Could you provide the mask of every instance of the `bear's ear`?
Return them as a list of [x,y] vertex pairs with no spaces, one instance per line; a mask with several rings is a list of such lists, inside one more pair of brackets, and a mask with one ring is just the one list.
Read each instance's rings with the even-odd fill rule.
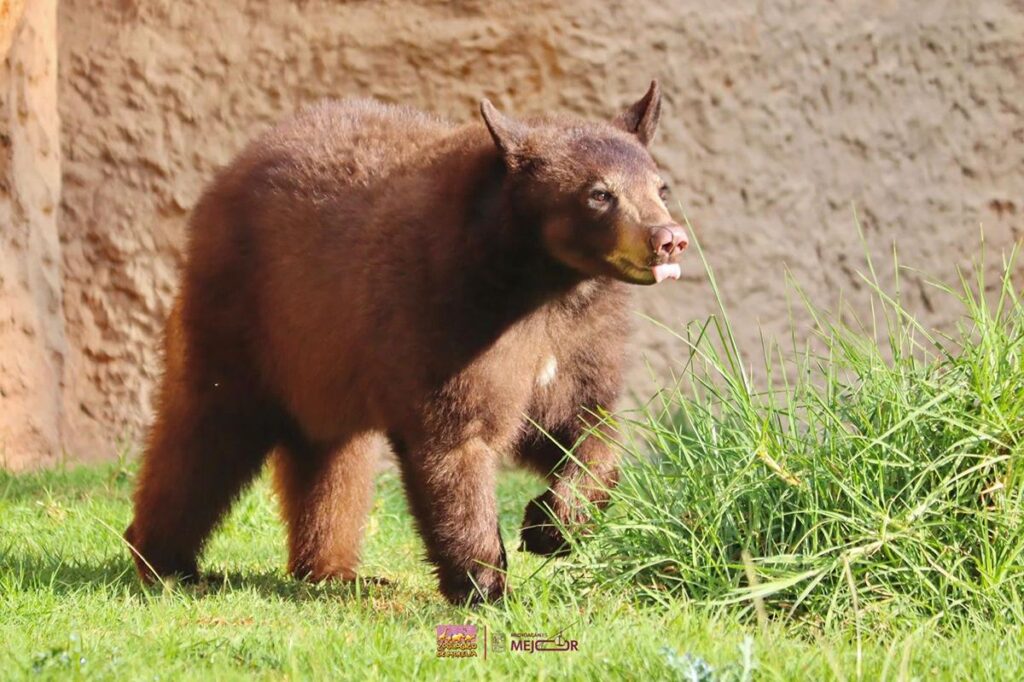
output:
[[613,120],[613,124],[622,129],[635,135],[643,145],[648,146],[654,137],[660,117],[661,109],[661,95],[658,82],[654,79],[645,95]]
[[508,117],[499,112],[488,99],[483,99],[480,104],[481,115],[493,139],[496,146],[508,164],[513,166],[522,149],[526,136],[526,129],[523,124]]

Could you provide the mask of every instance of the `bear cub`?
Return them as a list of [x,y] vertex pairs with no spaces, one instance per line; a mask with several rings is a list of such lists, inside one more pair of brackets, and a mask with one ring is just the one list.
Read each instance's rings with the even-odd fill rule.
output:
[[414,110],[365,100],[330,101],[314,105],[258,138],[216,177],[193,210],[180,290],[164,334],[165,369],[134,499],[134,518],[126,533],[142,578],[198,576],[197,558],[212,529],[271,454],[289,537],[289,570],[297,577],[314,580],[355,578],[378,452],[386,441],[395,452],[410,505],[445,597],[453,602],[497,599],[505,590],[506,555],[498,527],[494,481],[503,455],[547,477],[551,487],[528,505],[521,534],[523,549],[548,556],[567,551],[560,529],[585,523],[586,500],[602,504],[617,478],[617,458],[608,444],[609,426],[596,416],[613,405],[620,390],[627,326],[627,284],[651,284],[680,277],[678,258],[688,238],[666,209],[666,185],[647,150],[658,123],[662,101],[656,81],[642,98],[609,123],[565,117],[513,119],[483,100],[480,121],[457,126]]

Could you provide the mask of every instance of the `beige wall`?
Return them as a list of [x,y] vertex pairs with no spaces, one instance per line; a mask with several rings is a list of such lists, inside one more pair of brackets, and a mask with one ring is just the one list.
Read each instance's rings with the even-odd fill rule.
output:
[[[862,260],[850,205],[857,204],[870,251],[885,261],[895,240],[904,261],[943,278],[971,261],[982,229],[993,251],[1020,239],[1024,226],[1024,8],[1013,0],[786,2],[598,2],[591,0],[508,2],[356,2],[69,0],[60,4],[59,97],[63,159],[63,193],[59,215],[64,347],[53,335],[61,381],[58,440],[78,459],[110,457],[117,439],[137,440],[148,419],[153,385],[160,368],[156,337],[173,292],[186,217],[205,181],[256,132],[303,103],[324,96],[368,95],[415,105],[460,119],[474,115],[478,98],[488,96],[512,112],[562,110],[603,117],[642,93],[651,76],[661,79],[667,102],[656,150],[715,268],[745,349],[759,348],[758,322],[772,335],[786,327],[785,270],[815,299],[829,304],[842,292],[857,304],[865,293],[855,274]],[[693,258],[683,282],[642,292],[640,308],[676,325],[712,311],[708,288]],[[681,349],[640,321],[634,387],[649,392],[639,358],[642,351],[658,366]],[[909,304],[935,324],[950,324],[950,312],[911,275],[903,281]],[[38,450],[12,451],[10,427],[0,420],[0,439],[7,439],[9,467],[45,460]],[[52,379],[32,386],[46,405],[55,401]]]
[[57,0],[35,0],[26,3],[0,1],[0,163],[0,466],[52,463],[61,456],[62,386],[64,357],[67,349],[61,310],[62,278],[58,225],[61,178],[60,137],[57,102]]

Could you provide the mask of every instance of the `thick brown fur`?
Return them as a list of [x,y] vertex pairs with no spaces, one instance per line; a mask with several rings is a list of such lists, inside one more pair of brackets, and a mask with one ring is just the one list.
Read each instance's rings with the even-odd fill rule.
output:
[[165,333],[166,368],[135,497],[135,518],[126,533],[142,576],[197,576],[197,556],[212,529],[272,451],[290,542],[290,571],[316,580],[355,577],[363,530],[371,502],[376,445],[386,437],[398,457],[409,501],[447,599],[497,598],[504,592],[505,551],[498,530],[494,483],[501,453],[509,453],[551,480],[551,489],[528,506],[522,538],[525,549],[553,555],[566,547],[549,511],[563,524],[582,522],[578,492],[600,502],[617,477],[616,457],[601,437],[588,434],[597,411],[612,406],[620,390],[628,307],[626,282],[651,283],[650,266],[675,258],[686,237],[674,237],[663,254],[650,244],[653,228],[681,235],[658,195],[660,182],[647,150],[661,102],[654,84],[646,96],[612,123],[588,123],[573,119],[511,120],[483,103],[484,122],[456,127],[415,111],[368,101],[321,102],[257,139],[213,181],[194,211],[181,289]]

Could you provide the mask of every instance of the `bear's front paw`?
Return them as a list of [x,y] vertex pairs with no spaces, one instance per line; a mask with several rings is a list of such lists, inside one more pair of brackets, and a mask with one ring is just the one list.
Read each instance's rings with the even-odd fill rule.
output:
[[474,606],[486,602],[494,602],[500,600],[506,592],[506,576],[504,570],[488,566],[479,565],[468,571],[460,572],[455,571],[448,573],[442,572],[440,576],[440,590],[447,600],[454,605],[467,605]]
[[570,548],[560,529],[554,524],[546,507],[543,496],[531,501],[527,506],[521,531],[522,549],[541,556],[564,556],[569,554]]

